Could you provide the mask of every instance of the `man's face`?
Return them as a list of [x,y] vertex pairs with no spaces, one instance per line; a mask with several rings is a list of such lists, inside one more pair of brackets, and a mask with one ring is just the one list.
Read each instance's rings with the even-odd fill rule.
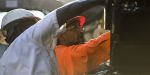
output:
[[68,25],[66,28],[66,32],[59,37],[58,40],[59,38],[61,42],[61,40],[64,41],[69,44],[72,45],[80,44],[84,42],[83,33],[82,28],[80,28],[78,21],[76,24],[72,25]]

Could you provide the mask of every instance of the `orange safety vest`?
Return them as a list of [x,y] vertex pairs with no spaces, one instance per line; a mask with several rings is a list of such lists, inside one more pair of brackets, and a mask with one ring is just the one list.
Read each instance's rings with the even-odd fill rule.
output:
[[109,59],[110,47],[110,32],[108,32],[103,34],[97,38],[93,39],[89,41],[84,44],[75,45],[69,46],[68,47],[63,45],[60,45],[56,46],[55,50],[57,62],[58,62],[58,66],[60,73],[60,75],[85,75],[89,72],[96,69],[98,66],[100,64]]

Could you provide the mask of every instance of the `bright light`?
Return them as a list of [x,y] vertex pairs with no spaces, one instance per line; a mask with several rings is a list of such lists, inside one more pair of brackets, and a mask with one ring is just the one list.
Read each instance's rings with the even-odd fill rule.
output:
[[29,11],[33,14],[35,14],[33,15],[42,19],[43,18],[44,18],[45,15],[40,11],[33,10]]
[[65,4],[69,2],[73,1],[75,0],[56,0],[62,3],[63,4]]
[[1,30],[1,25],[2,19],[7,12],[0,12],[0,28]]

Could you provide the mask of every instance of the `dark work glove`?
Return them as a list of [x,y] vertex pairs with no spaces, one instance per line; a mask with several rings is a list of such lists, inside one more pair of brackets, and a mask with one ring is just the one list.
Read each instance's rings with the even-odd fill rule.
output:
[[57,9],[56,11],[58,23],[60,26],[62,25],[68,20],[76,16],[89,9],[95,6],[100,5],[105,5],[105,0],[77,0],[79,1],[74,1],[67,4]]

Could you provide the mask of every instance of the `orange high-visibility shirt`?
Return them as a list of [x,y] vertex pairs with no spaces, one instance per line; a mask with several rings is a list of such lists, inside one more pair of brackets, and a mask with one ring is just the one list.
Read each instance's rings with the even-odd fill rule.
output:
[[84,44],[75,45],[69,46],[60,45],[56,46],[55,51],[58,64],[59,72],[60,70],[60,75],[87,75],[85,74],[97,68],[99,64],[100,64],[105,61],[109,59],[110,47],[110,32],[108,32],[103,34],[97,38],[93,39],[89,41]]

